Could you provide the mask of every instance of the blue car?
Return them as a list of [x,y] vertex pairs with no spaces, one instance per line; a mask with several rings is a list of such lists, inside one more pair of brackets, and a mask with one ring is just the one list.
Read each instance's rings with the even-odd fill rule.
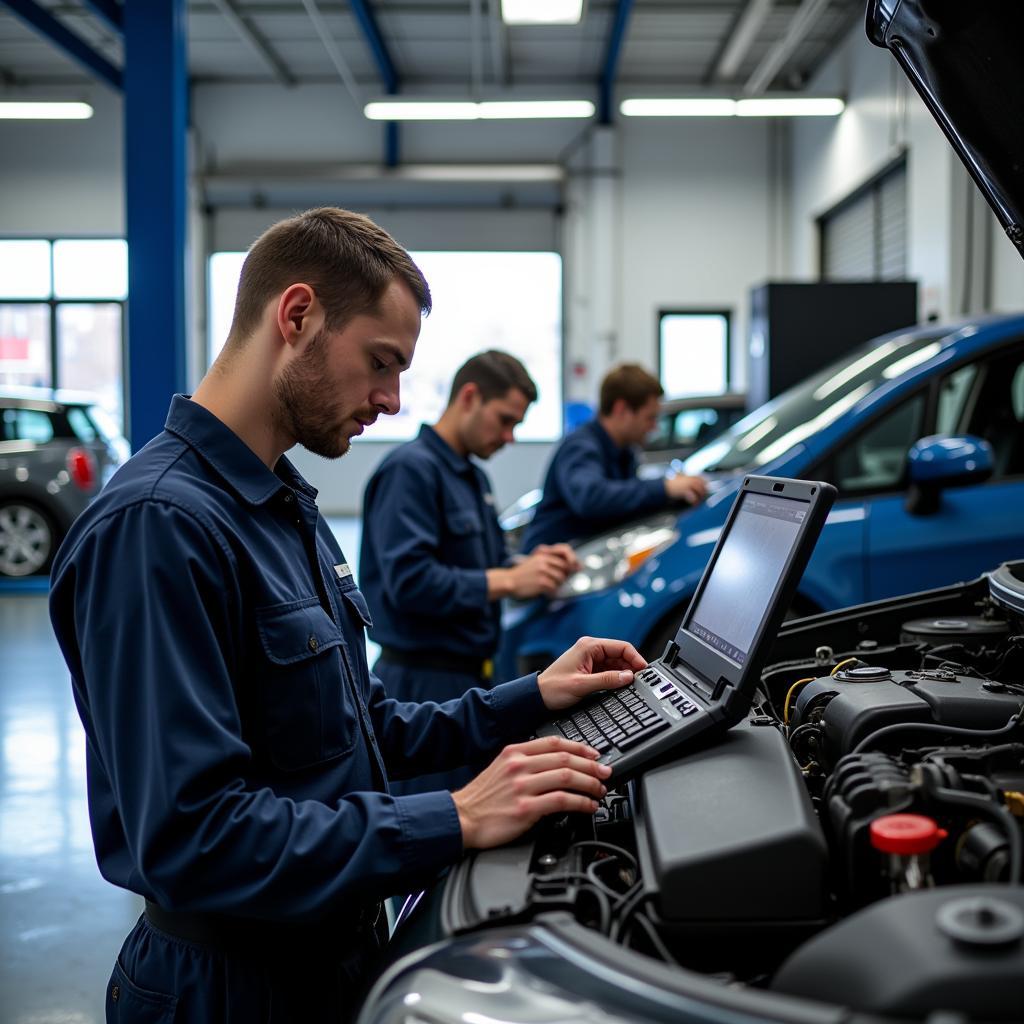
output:
[[684,462],[683,471],[709,476],[709,500],[695,508],[637,519],[576,547],[583,569],[567,581],[553,600],[514,604],[506,610],[505,672],[541,667],[584,634],[630,639],[649,657],[659,654],[673,634],[703,571],[744,473],[830,480],[840,492],[801,583],[791,614],[801,616],[967,579],[1004,560],[1024,557],[1024,315],[988,317],[947,326],[932,324],[876,339],[755,411]]

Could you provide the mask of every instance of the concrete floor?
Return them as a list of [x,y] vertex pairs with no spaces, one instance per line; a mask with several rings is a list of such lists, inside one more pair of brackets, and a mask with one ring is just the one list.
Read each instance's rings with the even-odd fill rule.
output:
[[[93,853],[86,801],[84,736],[73,700],[67,670],[49,626],[46,593],[21,592],[14,594],[0,592],[0,951],[0,1024],[100,1024],[105,986],[121,943],[142,910],[140,897],[107,884],[99,874]],[[358,562],[359,522],[352,519],[331,519],[331,525],[352,565]]]

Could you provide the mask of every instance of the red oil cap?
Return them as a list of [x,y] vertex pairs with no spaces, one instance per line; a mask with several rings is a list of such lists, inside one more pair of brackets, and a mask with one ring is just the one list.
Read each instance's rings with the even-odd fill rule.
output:
[[923,854],[932,851],[947,835],[946,830],[940,828],[934,820],[925,816],[913,814],[892,814],[875,819],[870,826],[870,836],[872,844],[876,849],[887,853],[903,855]]

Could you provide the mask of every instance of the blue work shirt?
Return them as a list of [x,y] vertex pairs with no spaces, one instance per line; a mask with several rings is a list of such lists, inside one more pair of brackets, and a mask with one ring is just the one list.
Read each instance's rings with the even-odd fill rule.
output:
[[524,534],[520,550],[527,554],[538,545],[572,541],[596,535],[636,515],[657,510],[670,504],[662,479],[642,480],[636,477],[637,464],[633,449],[618,447],[598,420],[594,419],[578,428],[561,442],[552,456],[543,485],[543,495],[533,519]]
[[327,524],[318,516],[314,491],[284,457],[272,472],[239,437],[205,408],[176,395],[163,432],[127,463],[75,524],[59,552],[52,572],[51,615],[86,732],[90,817],[98,863],[104,878],[169,909],[298,922],[357,912],[368,903],[418,886],[462,855],[461,832],[453,800],[447,791],[398,797],[388,794],[387,779],[443,769],[496,751],[508,741],[528,735],[545,714],[534,676],[441,705],[400,703],[389,699],[365,663],[366,603]]
[[384,459],[367,484],[363,506],[363,533],[359,578],[373,616],[370,637],[381,645],[407,651],[442,652],[483,659],[493,657],[500,638],[500,602],[487,600],[486,569],[502,566],[507,559],[504,537],[497,520],[492,491],[486,474],[468,458],[457,454],[429,425],[423,425],[417,438],[397,448]]

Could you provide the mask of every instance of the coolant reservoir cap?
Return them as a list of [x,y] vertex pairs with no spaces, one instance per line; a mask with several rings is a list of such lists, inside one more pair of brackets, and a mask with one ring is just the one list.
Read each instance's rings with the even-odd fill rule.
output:
[[870,665],[857,665],[846,669],[840,669],[834,673],[836,677],[851,682],[871,682],[885,680],[891,678],[890,670],[882,666]]
[[891,814],[875,819],[870,826],[870,838],[873,846],[883,852],[901,855],[911,855],[929,853],[949,834],[941,829],[933,819],[922,815],[910,814]]

